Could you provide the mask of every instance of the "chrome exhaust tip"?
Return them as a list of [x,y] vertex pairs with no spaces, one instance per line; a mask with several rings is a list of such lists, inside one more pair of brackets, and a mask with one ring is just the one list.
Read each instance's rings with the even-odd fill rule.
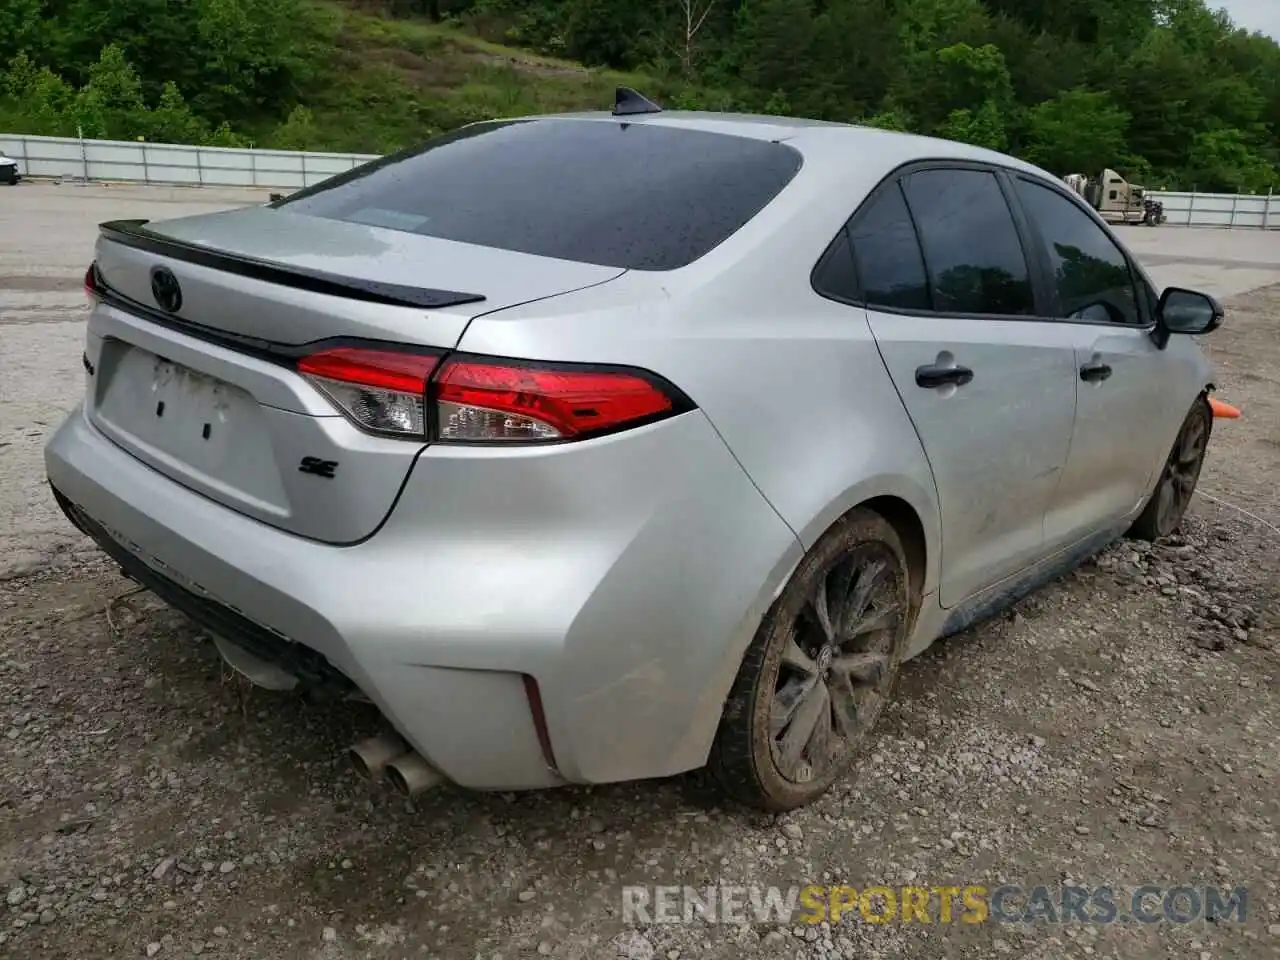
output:
[[415,752],[410,751],[395,758],[386,765],[386,774],[389,781],[396,790],[407,797],[414,797],[428,789],[444,782],[444,777]]
[[410,750],[401,738],[393,734],[387,734],[373,737],[362,741],[349,748],[348,755],[354,768],[363,776],[371,781],[380,781],[384,775],[390,762]]

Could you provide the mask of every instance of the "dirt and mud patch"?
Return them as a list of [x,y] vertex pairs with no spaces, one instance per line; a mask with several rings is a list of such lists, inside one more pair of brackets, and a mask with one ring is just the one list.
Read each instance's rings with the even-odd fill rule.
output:
[[[73,540],[37,573],[0,583],[0,955],[28,958],[160,957],[291,958],[504,958],[975,957],[1259,958],[1280,955],[1280,497],[1280,390],[1280,289],[1234,299],[1226,326],[1209,340],[1222,397],[1245,408],[1245,420],[1218,423],[1195,511],[1180,536],[1153,546],[1123,541],[1002,616],[938,646],[907,667],[898,694],[849,779],[809,809],[776,819],[724,805],[703,777],[517,795],[441,790],[414,804],[357,779],[343,760],[344,748],[379,725],[368,706],[321,702],[245,688],[191,623],[139,592],[82,540]],[[1245,922],[941,924],[868,923],[856,913],[835,927],[770,921],[741,925],[628,923],[622,911],[624,885],[987,885],[1247,888]]]

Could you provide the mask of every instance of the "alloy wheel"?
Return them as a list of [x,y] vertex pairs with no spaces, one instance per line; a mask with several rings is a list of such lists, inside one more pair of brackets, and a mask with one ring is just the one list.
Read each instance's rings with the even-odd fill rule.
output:
[[873,725],[883,707],[897,667],[897,643],[904,615],[901,585],[902,572],[894,555],[877,543],[864,544],[836,560],[816,581],[793,623],[790,637],[782,651],[769,717],[770,751],[779,774],[798,785],[824,779],[854,743]]
[[1202,417],[1191,417],[1186,423],[1168,458],[1157,494],[1157,528],[1165,537],[1175,531],[1184,516],[1195,490],[1203,461],[1208,439],[1208,425]]

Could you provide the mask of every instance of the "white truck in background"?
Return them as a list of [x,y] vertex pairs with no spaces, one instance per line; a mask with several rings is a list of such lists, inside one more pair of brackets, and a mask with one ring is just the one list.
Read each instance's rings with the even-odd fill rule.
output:
[[1107,222],[1115,224],[1137,224],[1156,226],[1166,221],[1162,203],[1147,197],[1144,187],[1128,183],[1119,173],[1109,168],[1096,178],[1090,178],[1081,174],[1070,174],[1062,179],[1075,192],[1084,198]]

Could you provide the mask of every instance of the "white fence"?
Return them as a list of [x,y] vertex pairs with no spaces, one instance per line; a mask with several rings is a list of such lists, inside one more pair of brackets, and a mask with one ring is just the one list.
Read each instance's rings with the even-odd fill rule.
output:
[[1234,228],[1280,229],[1280,195],[1214,194],[1186,192],[1152,192],[1148,196],[1163,203],[1168,224],[1188,226],[1206,226]]
[[124,141],[107,141],[0,134],[0,150],[18,163],[19,173],[26,177],[187,185],[240,186],[294,190],[311,185],[377,157],[368,155],[204,147]]

